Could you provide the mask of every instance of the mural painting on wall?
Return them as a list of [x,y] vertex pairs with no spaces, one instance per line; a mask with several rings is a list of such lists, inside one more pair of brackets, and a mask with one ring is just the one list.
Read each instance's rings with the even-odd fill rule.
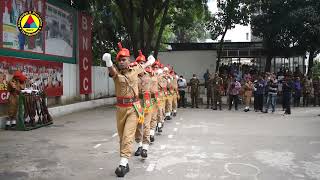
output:
[[35,89],[40,90],[44,90],[49,97],[58,96],[63,95],[63,63],[44,61],[24,59],[20,59],[12,57],[0,57],[0,103],[6,103],[8,97],[7,86],[7,82],[11,80],[13,73],[17,70],[23,71],[23,74],[27,76],[26,87]]
[[4,0],[4,7],[2,8],[3,24],[3,47],[13,49],[25,51],[30,51],[40,53],[44,53],[44,32],[42,31],[35,36],[29,37],[20,32],[17,26],[17,21],[20,15],[24,12],[33,10],[40,14],[42,18],[45,13],[45,0]]
[[45,45],[45,50],[46,54],[49,54],[62,56],[69,57],[73,57],[73,17],[72,13],[67,12],[62,9],[47,3],[46,6],[46,15],[45,19],[46,23],[45,32],[46,36]]
[[[73,27],[73,14],[58,7],[46,2],[46,0],[0,0],[4,2],[2,2],[0,10],[1,10],[2,20],[3,24],[0,28],[2,31],[2,47],[12,49],[24,51],[29,51],[38,53],[42,53],[50,55],[54,55],[68,57],[74,57],[73,48],[74,38]],[[36,11],[41,17],[44,22],[43,30],[36,35],[31,37],[25,35],[20,32],[17,26],[17,21],[19,17],[23,12],[32,10]]]

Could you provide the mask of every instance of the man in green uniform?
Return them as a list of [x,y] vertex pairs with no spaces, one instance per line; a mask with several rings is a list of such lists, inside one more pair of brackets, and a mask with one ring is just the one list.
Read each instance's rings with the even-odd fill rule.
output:
[[[192,94],[191,95],[192,108],[194,108],[194,105],[196,105],[196,108],[199,108],[198,103],[199,90],[200,86],[200,82],[196,75],[197,74],[193,74],[193,76],[189,83],[189,86],[188,91]],[[190,87],[191,89],[191,93],[190,91]]]
[[214,78],[213,81],[214,100],[214,102],[215,108],[214,106],[213,110],[217,110],[217,105],[219,105],[219,110],[222,110],[222,98],[224,91],[224,86],[223,79],[220,77],[219,77],[218,73],[216,73]]

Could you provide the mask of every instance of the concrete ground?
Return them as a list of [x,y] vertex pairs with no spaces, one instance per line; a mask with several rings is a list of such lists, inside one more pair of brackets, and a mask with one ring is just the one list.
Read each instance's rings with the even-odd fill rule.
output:
[[[178,117],[171,121],[167,121],[162,135],[156,136],[156,141],[150,148],[148,160],[143,160],[139,157],[133,157],[130,161],[130,172],[124,179],[136,180],[147,179],[159,180],[168,179],[214,179],[237,180],[297,180],[320,179],[320,123],[319,108],[295,108],[291,116],[283,116],[280,109],[273,114],[265,114],[253,112],[233,111],[215,111],[204,109],[188,109],[179,109]],[[67,115],[55,119],[54,125],[26,132],[0,131],[0,180],[86,180],[117,179],[114,172],[119,160],[118,139],[116,129],[114,107],[101,107],[95,109]]]

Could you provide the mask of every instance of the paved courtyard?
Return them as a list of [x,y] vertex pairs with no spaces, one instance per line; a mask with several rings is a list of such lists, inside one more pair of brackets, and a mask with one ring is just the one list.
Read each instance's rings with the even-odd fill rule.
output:
[[[262,180],[306,180],[311,179],[320,180],[320,115],[320,108],[295,108],[291,116],[283,116],[280,110],[273,114],[265,114],[253,112],[233,111],[215,111],[204,109],[188,109],[179,109],[178,117],[171,121],[167,121],[162,135],[156,137],[155,143],[150,147],[148,159],[143,160],[139,157],[133,157],[130,161],[130,171],[124,179],[132,180],[151,179],[155,180],[184,179]],[[110,107],[102,107],[72,114],[55,119],[54,125],[26,132],[0,131],[0,180],[85,180],[117,179],[114,172],[119,160],[118,139],[116,128],[114,108]]]

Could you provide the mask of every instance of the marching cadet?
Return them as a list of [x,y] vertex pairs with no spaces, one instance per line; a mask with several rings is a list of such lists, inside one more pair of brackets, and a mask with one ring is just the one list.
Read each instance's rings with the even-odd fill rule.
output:
[[190,93],[190,86],[191,88],[191,95],[192,107],[193,109],[195,104],[197,109],[198,107],[199,109],[198,102],[198,98],[199,92],[200,82],[196,75],[197,74],[193,74],[193,78],[190,80],[188,90]]
[[25,82],[27,78],[27,77],[23,75],[20,71],[16,71],[13,76],[12,80],[8,83],[8,87],[7,89],[10,94],[9,96],[8,103],[8,120],[7,120],[5,129],[9,130],[7,129],[15,128],[16,124],[16,117],[18,109],[18,101],[19,95],[21,90],[25,88]]
[[214,78],[213,81],[214,100],[214,104],[215,106],[213,110],[217,110],[217,106],[219,103],[219,110],[222,110],[222,97],[224,93],[224,84],[223,79],[217,74],[219,73],[216,73]]
[[151,143],[154,142],[155,139],[154,139],[156,127],[158,122],[158,115],[159,113],[161,117],[159,119],[163,118],[162,117],[160,112],[159,111],[162,102],[161,101],[161,96],[159,92],[160,90],[158,83],[159,76],[161,75],[160,72],[159,65],[160,65],[159,61],[157,61],[153,64],[152,69],[153,67],[153,72],[151,75],[151,97],[153,102],[153,106],[151,118],[150,129],[150,141]]
[[171,72],[170,72],[172,80],[171,83],[171,87],[170,91],[172,95],[172,114],[174,118],[177,114],[178,100],[179,99],[180,99],[179,93],[178,90],[178,85],[177,80],[178,82],[178,78],[177,76],[173,70],[173,68]]
[[139,118],[143,115],[143,111],[140,104],[138,96],[138,74],[143,73],[145,67],[153,64],[155,60],[153,56],[149,56],[147,62],[142,65],[138,64],[135,66],[129,66],[130,62],[130,53],[128,49],[122,48],[121,43],[118,43],[119,49],[120,49],[116,57],[117,69],[113,66],[111,59],[111,55],[109,53],[105,53],[102,58],[105,61],[109,71],[110,76],[113,78],[115,85],[115,89],[117,100],[117,109],[116,113],[117,125],[118,134],[120,139],[120,162],[115,172],[118,177],[124,177],[129,171],[128,159],[131,157],[132,151],[132,147]]
[[[165,118],[164,119],[165,114],[165,110],[167,98],[168,90],[167,91],[168,82],[162,69],[159,69],[158,74],[158,85],[160,101],[158,113],[158,120],[157,129],[158,133],[161,133]],[[160,63],[160,67],[163,67],[162,63],[161,65]]]
[[[147,158],[147,152],[149,147],[150,141],[150,126],[152,111],[153,105],[151,99],[151,74],[150,76],[151,71],[151,67],[146,67],[145,72],[139,74],[138,88],[139,90],[139,97],[143,110],[144,108],[143,116],[138,118],[140,118],[139,121],[136,131],[135,136],[136,143],[138,143],[138,148],[135,153],[135,156],[140,156],[143,158]],[[139,51],[139,56],[137,57],[135,62],[140,64],[141,65],[145,64],[146,60],[145,56],[144,56],[140,50]]]
[[165,120],[170,120],[172,119],[171,115],[172,109],[172,98],[173,100],[172,95],[174,94],[170,94],[173,92],[173,88],[170,86],[172,86],[171,82],[172,82],[168,67],[165,67],[164,70],[164,75],[166,76],[164,76],[167,82],[167,90],[165,92],[166,97],[165,108]]

